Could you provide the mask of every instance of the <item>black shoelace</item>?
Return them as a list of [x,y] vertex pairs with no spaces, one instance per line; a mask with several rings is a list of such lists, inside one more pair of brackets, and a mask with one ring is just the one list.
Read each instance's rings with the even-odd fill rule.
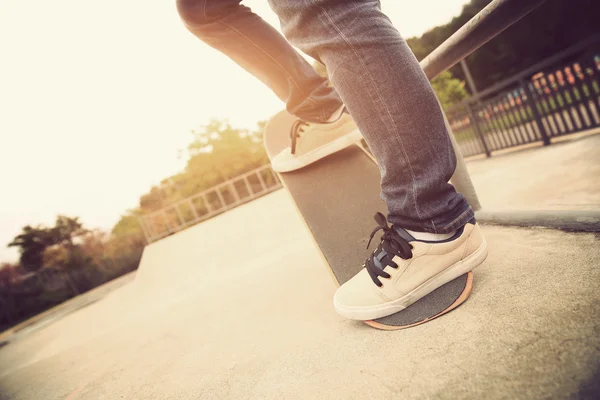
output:
[[303,128],[308,125],[308,123],[304,121],[300,120],[296,120],[292,126],[290,134],[291,144],[291,154],[295,154],[296,148],[296,144],[297,138],[301,137],[300,136],[300,133],[304,133]]
[[[309,126],[310,123],[302,120],[296,120],[292,126],[290,134],[291,144],[291,154],[295,154],[296,148],[296,144],[297,140],[300,136],[300,133],[304,132],[303,128]],[[347,109],[344,107],[340,115],[340,118],[344,113],[348,113]],[[329,122],[324,122],[327,123]]]
[[368,248],[375,234],[381,230],[384,232],[379,245],[371,255],[365,262],[365,266],[372,280],[380,288],[382,285],[380,277],[387,279],[391,276],[383,270],[388,266],[397,269],[398,265],[393,261],[393,257],[397,256],[403,259],[410,259],[412,256],[412,250],[413,246],[405,239],[400,236],[393,227],[388,226],[387,220],[384,215],[379,212],[375,214],[374,218],[378,225],[371,234],[367,247]]

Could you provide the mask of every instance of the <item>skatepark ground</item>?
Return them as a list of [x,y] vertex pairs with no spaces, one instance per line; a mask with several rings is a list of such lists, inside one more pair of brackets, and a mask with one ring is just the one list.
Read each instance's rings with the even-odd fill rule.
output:
[[[427,324],[396,332],[377,331],[358,322],[344,320],[334,312],[331,301],[336,286],[286,192],[281,190],[147,246],[137,273],[112,282],[0,336],[0,399],[162,399],[277,398],[492,398],[496,399],[597,398],[600,392],[600,235],[591,233],[573,233],[537,228],[482,227],[490,246],[488,260],[476,270],[472,297],[456,310]],[[543,148],[529,149],[467,163],[482,203],[487,208],[600,209],[600,134]]]

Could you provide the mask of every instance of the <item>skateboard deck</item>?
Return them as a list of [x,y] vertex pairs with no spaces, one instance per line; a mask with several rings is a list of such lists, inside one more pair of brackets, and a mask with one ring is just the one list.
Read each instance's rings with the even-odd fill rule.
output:
[[[372,250],[366,248],[370,233],[376,225],[373,216],[378,211],[387,214],[385,204],[380,197],[380,173],[375,161],[366,148],[360,143],[346,148],[299,170],[278,174],[279,178],[290,195],[338,285],[342,284],[358,273]],[[402,311],[380,319],[364,322],[373,327],[385,330],[397,330],[422,324],[440,316],[456,308],[467,299],[472,289],[473,275],[469,272],[430,293]],[[264,142],[268,156],[272,158],[290,145],[290,131],[296,118],[284,110],[275,115],[265,127]]]

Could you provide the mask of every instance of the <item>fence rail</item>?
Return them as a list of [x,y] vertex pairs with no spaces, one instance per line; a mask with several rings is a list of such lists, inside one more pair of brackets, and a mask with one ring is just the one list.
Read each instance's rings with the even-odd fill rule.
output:
[[[485,91],[447,110],[447,114],[450,124],[463,155],[468,156],[483,154],[489,155],[494,151],[535,142],[550,144],[553,137],[579,132],[600,127],[600,38],[593,38],[537,65],[534,70],[528,69],[529,76],[522,73],[506,80],[500,85],[495,85],[496,92]],[[556,60],[563,60],[560,64]]]
[[204,191],[176,202],[149,214],[140,217],[140,224],[148,243],[153,242],[217,215],[269,193],[281,187],[280,181],[269,165],[265,165],[224,182]]

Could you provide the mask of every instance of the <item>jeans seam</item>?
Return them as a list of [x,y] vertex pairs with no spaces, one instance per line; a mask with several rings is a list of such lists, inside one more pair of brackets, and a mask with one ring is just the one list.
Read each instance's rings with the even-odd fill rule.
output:
[[[273,57],[260,46],[250,38],[240,31],[231,25],[219,19],[217,22],[227,27],[242,37],[263,53],[266,56],[276,64],[288,77],[302,93],[302,89],[298,83],[297,83],[292,74],[282,65]],[[306,99],[317,106],[317,102],[309,96],[306,97]]]
[[[309,0],[312,4],[320,9],[336,31],[354,53],[359,60],[367,74],[376,93],[382,104],[385,108],[387,115],[392,124],[395,131],[398,129],[391,115],[391,113],[386,103],[384,102],[378,87],[375,83],[375,81],[369,71],[364,60],[357,52],[350,42],[336,25],[327,12],[323,7],[316,4],[314,0]],[[398,140],[396,133],[394,136],[401,149],[408,164],[411,175],[412,184],[411,189],[414,201],[415,210],[419,219],[422,219],[418,207],[417,198],[415,188],[415,178],[414,171],[401,140]]]

